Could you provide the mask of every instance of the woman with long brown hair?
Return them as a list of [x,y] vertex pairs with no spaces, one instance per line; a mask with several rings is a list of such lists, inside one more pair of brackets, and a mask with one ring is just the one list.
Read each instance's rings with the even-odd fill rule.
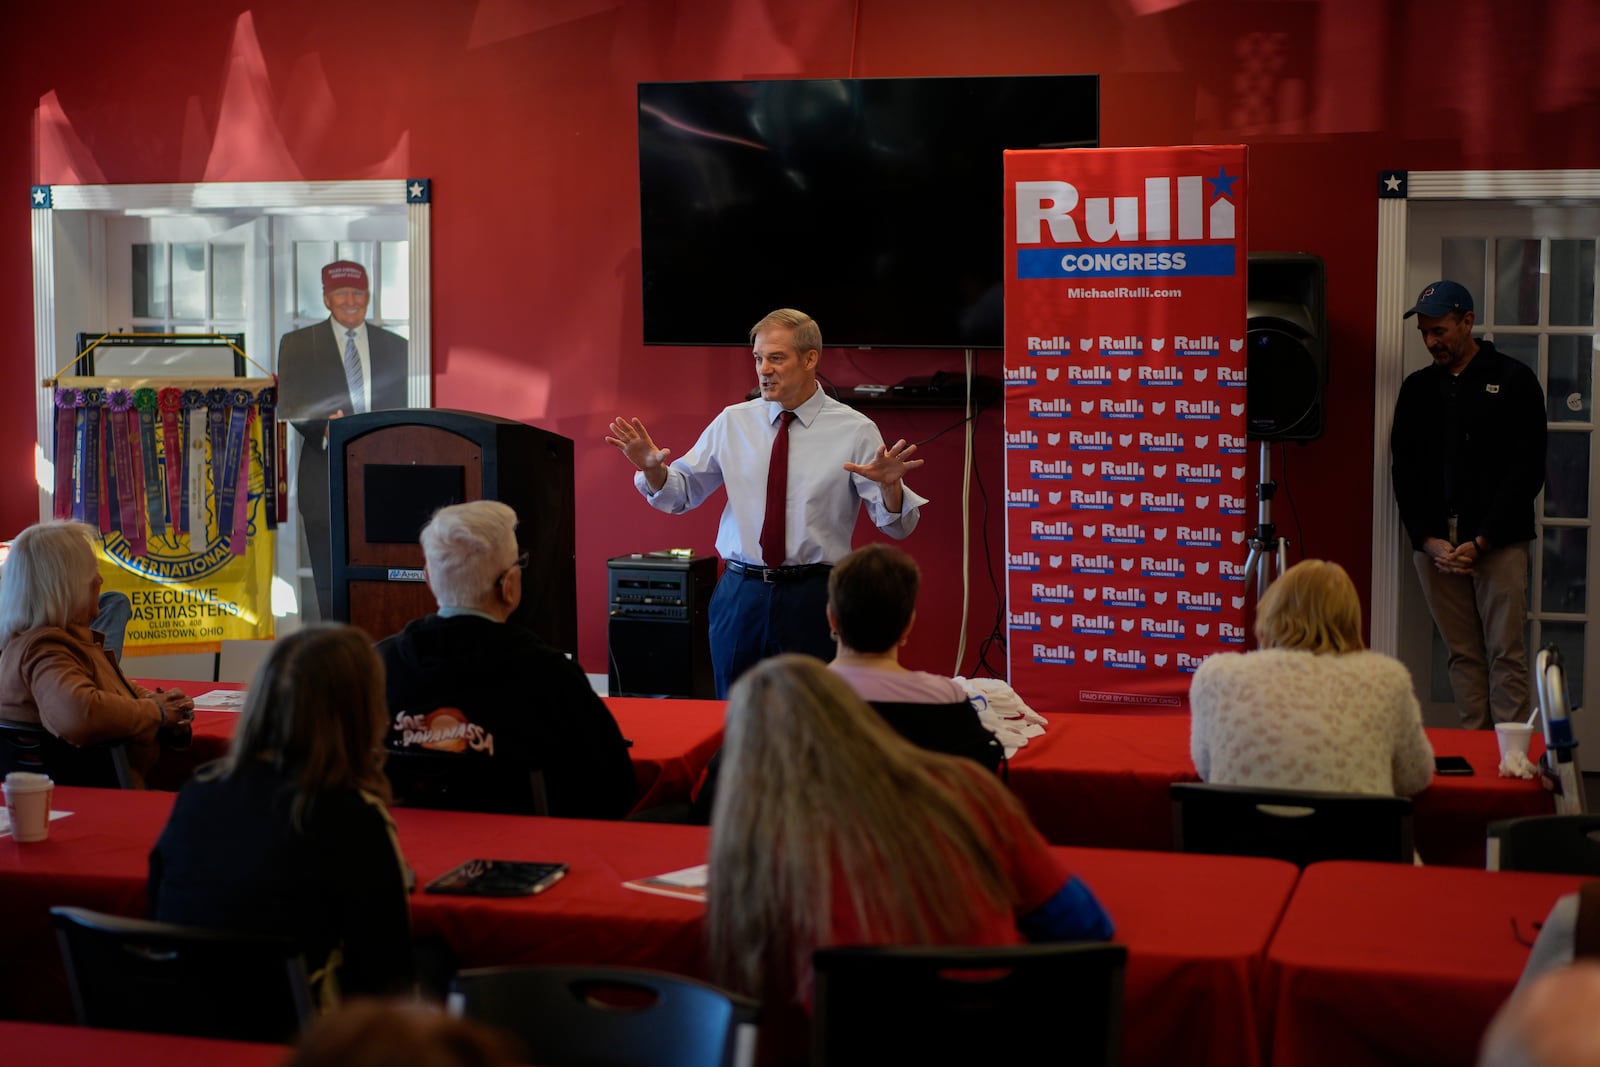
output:
[[213,928],[286,935],[300,942],[325,1004],[343,994],[394,992],[409,988],[413,971],[405,869],[386,807],[390,792],[382,767],[387,717],[382,669],[367,635],[351,626],[313,625],[279,641],[255,677],[228,755],[201,768],[181,792],[150,858],[149,913],[154,919]]
[[708,902],[709,953],[716,979],[733,990],[760,998],[769,1007],[809,1001],[811,950],[837,944],[1003,945],[1031,940],[1106,939],[1113,933],[1110,920],[1087,887],[1062,867],[1005,786],[971,761],[923,750],[904,740],[868,708],[842,679],[808,656],[784,655],[764,661],[741,678],[730,694],[721,781],[712,824]]

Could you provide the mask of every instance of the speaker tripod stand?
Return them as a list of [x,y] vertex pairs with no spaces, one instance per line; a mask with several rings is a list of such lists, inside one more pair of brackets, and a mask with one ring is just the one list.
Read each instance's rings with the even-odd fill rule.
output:
[[1287,542],[1278,536],[1277,529],[1272,520],[1272,500],[1278,485],[1271,478],[1271,441],[1262,439],[1259,443],[1259,480],[1256,486],[1258,498],[1258,523],[1249,541],[1250,548],[1244,570],[1245,582],[1255,578],[1258,602],[1276,576],[1280,576],[1288,567]]

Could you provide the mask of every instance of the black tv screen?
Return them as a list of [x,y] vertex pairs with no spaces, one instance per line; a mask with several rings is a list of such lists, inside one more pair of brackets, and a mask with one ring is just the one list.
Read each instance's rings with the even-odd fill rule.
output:
[[638,88],[644,343],[743,346],[749,326],[775,307],[796,307],[816,317],[828,346],[1003,348],[1003,149],[1092,147],[1098,144],[1098,77],[1074,76],[850,79],[641,83]]

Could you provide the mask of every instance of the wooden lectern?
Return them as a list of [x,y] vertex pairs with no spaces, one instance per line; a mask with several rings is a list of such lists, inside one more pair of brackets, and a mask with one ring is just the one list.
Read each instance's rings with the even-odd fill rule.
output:
[[394,409],[344,417],[329,422],[332,617],[356,625],[378,640],[399,631],[410,620],[437,610],[423,576],[424,558],[417,536],[434,511],[446,505],[480,499],[500,500],[517,511],[519,550],[529,553],[521,604],[512,618],[561,651],[577,652],[573,442],[563,436],[512,420],[469,412],[431,409]]

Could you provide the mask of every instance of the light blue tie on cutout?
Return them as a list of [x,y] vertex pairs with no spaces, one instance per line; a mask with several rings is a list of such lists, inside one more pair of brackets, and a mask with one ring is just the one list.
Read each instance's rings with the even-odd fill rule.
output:
[[358,414],[365,412],[364,393],[364,381],[359,354],[356,345],[354,329],[347,329],[346,334],[346,343],[343,356],[343,366],[352,401],[353,412]]

